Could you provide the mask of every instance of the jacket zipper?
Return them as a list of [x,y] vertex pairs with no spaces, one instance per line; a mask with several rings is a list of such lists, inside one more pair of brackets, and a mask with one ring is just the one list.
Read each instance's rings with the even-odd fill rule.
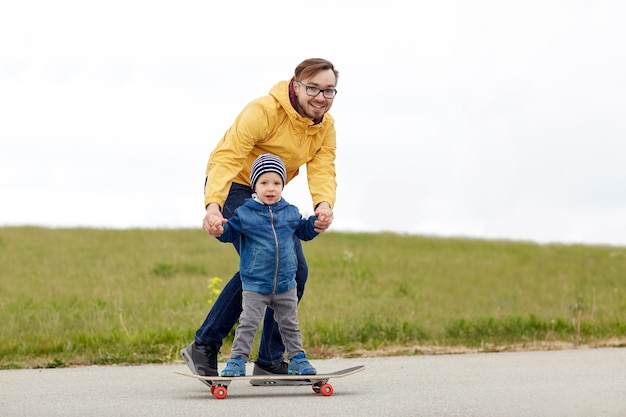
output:
[[274,236],[276,250],[275,251],[276,255],[275,264],[274,279],[273,294],[275,294],[277,290],[277,279],[279,267],[279,244],[277,234],[274,225],[274,215],[271,207],[268,207],[270,216],[270,222]]

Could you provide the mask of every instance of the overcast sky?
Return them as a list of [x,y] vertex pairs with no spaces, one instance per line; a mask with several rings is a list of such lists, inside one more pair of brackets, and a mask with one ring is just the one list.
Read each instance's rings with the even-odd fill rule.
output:
[[[208,155],[245,104],[268,91],[278,81],[290,78],[296,65],[308,57],[325,57],[341,71],[332,113],[336,120],[338,187],[334,231],[390,231],[423,235],[476,237],[549,242],[626,245],[626,3],[620,0],[442,1],[241,1],[53,1],[21,0],[0,4],[0,225],[82,226],[116,228],[139,227],[200,227],[203,216],[203,183]],[[287,186],[284,196],[307,216],[313,211],[303,175]]]

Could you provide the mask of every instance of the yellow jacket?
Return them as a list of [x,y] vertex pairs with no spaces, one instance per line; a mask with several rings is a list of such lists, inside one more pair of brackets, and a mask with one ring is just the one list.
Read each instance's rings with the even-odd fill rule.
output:
[[286,168],[286,179],[287,183],[297,176],[302,165],[306,164],[309,189],[313,200],[313,207],[324,201],[334,207],[336,196],[336,172],[335,167],[336,135],[333,117],[326,112],[321,123],[314,125],[312,120],[299,115],[290,103],[288,89],[289,81],[281,81],[271,88],[269,95],[253,100],[241,112],[211,154],[206,168],[205,207],[210,203],[218,203],[222,209],[232,182],[250,186],[250,170],[253,162],[262,153],[272,153],[282,158]]

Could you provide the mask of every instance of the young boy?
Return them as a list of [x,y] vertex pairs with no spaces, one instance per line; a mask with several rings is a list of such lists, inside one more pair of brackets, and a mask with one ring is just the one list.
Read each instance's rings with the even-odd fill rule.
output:
[[216,238],[222,242],[231,242],[240,239],[240,271],[243,291],[242,300],[242,309],[230,357],[221,375],[231,377],[246,376],[245,365],[248,361],[253,341],[267,306],[272,307],[289,359],[288,374],[311,375],[316,374],[316,369],[309,363],[303,350],[301,334],[298,328],[297,313],[298,302],[295,276],[298,263],[293,239],[308,241],[317,236],[314,224],[316,217],[302,218],[298,208],[280,198],[286,181],[286,170],[281,158],[265,152],[253,162],[250,178],[251,188],[255,191],[251,198],[236,210],[229,220],[212,215],[208,222],[213,227],[223,224],[224,233]]

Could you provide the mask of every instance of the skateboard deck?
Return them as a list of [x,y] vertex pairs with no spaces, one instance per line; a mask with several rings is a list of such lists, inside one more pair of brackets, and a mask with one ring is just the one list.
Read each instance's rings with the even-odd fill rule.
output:
[[249,380],[247,381],[257,380],[268,381],[267,385],[271,385],[271,381],[282,380],[300,381],[312,384],[313,391],[324,396],[329,396],[333,394],[334,388],[328,383],[328,379],[345,377],[359,372],[365,369],[364,364],[330,373],[311,375],[249,375],[238,377],[202,376],[185,372],[173,371],[178,374],[194,378],[210,383],[211,393],[218,399],[225,399],[228,393],[228,387],[231,382],[235,380]]

